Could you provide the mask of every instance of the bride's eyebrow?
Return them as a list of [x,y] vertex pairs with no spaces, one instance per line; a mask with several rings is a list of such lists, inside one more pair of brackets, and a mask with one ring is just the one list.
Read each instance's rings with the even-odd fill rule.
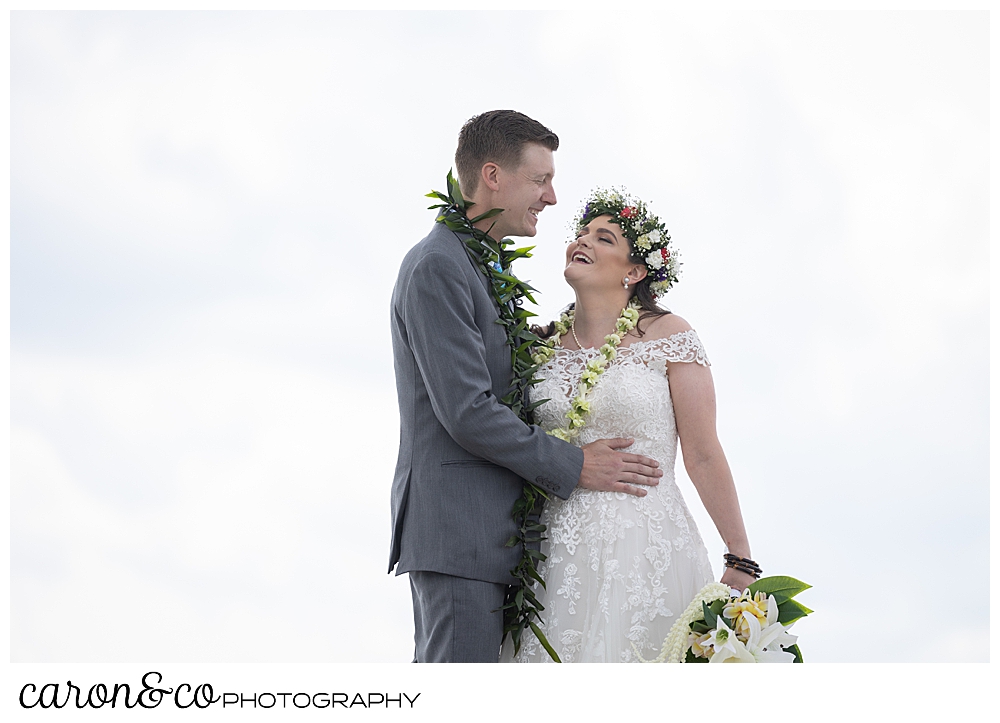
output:
[[615,234],[612,230],[605,228],[600,228],[599,227],[598,232],[605,232],[610,234],[614,237],[616,241],[619,240],[617,234]]

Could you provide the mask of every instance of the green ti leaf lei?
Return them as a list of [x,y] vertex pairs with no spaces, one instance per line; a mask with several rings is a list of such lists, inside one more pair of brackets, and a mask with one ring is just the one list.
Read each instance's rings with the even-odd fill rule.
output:
[[[499,215],[503,209],[493,209],[470,219],[467,212],[471,204],[463,198],[458,182],[449,170],[447,177],[447,194],[433,191],[425,195],[441,202],[428,208],[441,210],[436,220],[446,225],[451,231],[470,235],[464,242],[467,252],[489,281],[491,294],[498,306],[499,316],[497,323],[503,325],[511,355],[513,379],[510,391],[500,400],[528,424],[532,424],[532,411],[546,400],[529,403],[528,390],[539,381],[534,375],[539,366],[533,357],[532,348],[542,342],[528,327],[528,319],[536,315],[520,307],[524,297],[535,304],[531,292],[536,289],[512,275],[511,263],[518,258],[530,258],[533,247],[509,249],[513,242],[507,239],[496,241],[486,232],[477,229],[473,224]],[[509,634],[517,652],[520,648],[522,635],[526,629],[531,629],[553,660],[561,662],[535,621],[541,621],[540,613],[544,608],[532,592],[531,587],[536,580],[544,589],[545,585],[535,566],[546,558],[536,547],[544,538],[545,527],[539,521],[542,502],[549,497],[546,492],[529,481],[524,481],[521,497],[516,502],[511,513],[519,529],[507,542],[508,547],[521,546],[521,560],[511,572],[517,583],[509,587],[502,608],[504,615],[504,638]]]

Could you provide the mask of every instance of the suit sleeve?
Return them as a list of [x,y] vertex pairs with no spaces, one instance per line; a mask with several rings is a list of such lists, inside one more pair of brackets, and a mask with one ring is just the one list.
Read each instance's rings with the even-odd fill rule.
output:
[[583,452],[575,446],[548,435],[539,427],[526,424],[492,394],[484,340],[476,322],[471,282],[479,283],[463,265],[469,260],[442,253],[429,253],[414,265],[403,298],[402,314],[410,347],[427,390],[434,413],[450,436],[469,453],[511,470],[520,476],[565,499],[577,484],[583,465]]

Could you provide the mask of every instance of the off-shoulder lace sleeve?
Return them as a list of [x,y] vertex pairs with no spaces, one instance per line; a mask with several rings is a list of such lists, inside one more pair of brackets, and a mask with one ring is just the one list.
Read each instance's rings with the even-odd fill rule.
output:
[[662,364],[665,370],[666,363],[671,362],[696,363],[708,367],[710,363],[703,346],[697,334],[692,328],[685,331],[676,333],[666,338],[651,340],[646,351],[648,357],[644,361],[648,364],[654,363],[658,366]]
[[694,362],[704,366],[711,366],[703,346],[697,334],[692,328],[672,335],[665,340],[664,350],[669,362]]

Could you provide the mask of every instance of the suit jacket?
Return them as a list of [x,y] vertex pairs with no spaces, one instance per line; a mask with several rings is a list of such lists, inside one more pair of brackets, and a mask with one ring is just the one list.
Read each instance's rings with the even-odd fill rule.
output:
[[519,547],[504,547],[516,528],[510,513],[526,479],[562,498],[568,497],[578,481],[584,460],[582,450],[521,421],[500,399],[508,392],[513,378],[510,352],[486,278],[465,251],[464,238],[437,222],[429,234],[406,254],[400,269],[391,302],[391,329],[400,419],[400,445],[391,494],[392,530],[389,570],[396,566],[396,574],[416,570],[433,571],[471,579],[510,584],[514,581],[510,574],[520,558]]

